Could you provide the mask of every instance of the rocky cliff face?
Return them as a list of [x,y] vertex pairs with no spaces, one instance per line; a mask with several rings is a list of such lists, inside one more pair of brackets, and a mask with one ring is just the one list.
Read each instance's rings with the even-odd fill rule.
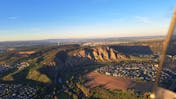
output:
[[95,62],[116,62],[121,60],[125,60],[128,58],[123,54],[122,54],[116,51],[112,48],[103,46],[98,46],[100,47],[86,48],[82,48],[67,52],[60,52],[57,56],[56,60],[60,60],[57,62],[60,64],[64,64],[66,66],[71,66],[80,65],[84,64],[82,65],[89,64]]
[[88,58],[90,60],[92,60],[104,62],[111,61],[111,62],[114,61],[118,61],[122,59],[124,59],[122,60],[126,59],[126,56],[121,54],[122,53],[119,53],[112,48],[106,47],[100,46],[102,47],[87,48],[82,49],[74,51],[72,54],[72,55],[77,57]]

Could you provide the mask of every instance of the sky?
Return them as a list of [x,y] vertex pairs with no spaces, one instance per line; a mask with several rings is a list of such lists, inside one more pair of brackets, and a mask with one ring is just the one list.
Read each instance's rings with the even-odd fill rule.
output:
[[173,11],[176,5],[176,0],[0,0],[0,41],[7,41],[30,40],[55,39],[78,38],[101,38],[116,37],[145,36],[149,36],[166,35],[169,26]]

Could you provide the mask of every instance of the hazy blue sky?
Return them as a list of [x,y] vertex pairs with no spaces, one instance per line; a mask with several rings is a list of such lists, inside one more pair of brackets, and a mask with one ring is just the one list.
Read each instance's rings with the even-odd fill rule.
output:
[[170,21],[174,7],[176,4],[176,0],[0,0],[0,41],[15,40],[32,40],[37,39],[60,38],[87,38],[113,37],[136,36],[164,35],[165,35],[169,26]]

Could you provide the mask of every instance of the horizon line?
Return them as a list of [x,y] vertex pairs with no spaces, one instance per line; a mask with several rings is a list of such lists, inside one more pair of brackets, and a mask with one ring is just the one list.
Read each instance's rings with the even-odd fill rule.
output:
[[91,39],[104,39],[117,38],[133,38],[138,37],[136,38],[145,37],[164,37],[167,35],[155,35],[151,36],[147,35],[149,36],[145,35],[147,36],[125,36],[119,37],[121,36],[117,37],[91,37],[83,38],[85,37],[81,38],[56,38],[42,39],[37,39],[31,40],[33,39],[23,40],[10,40],[0,41],[1,43],[4,42],[21,42],[34,41],[39,41],[52,40],[67,40],[71,39],[75,40],[88,39],[86,40]]

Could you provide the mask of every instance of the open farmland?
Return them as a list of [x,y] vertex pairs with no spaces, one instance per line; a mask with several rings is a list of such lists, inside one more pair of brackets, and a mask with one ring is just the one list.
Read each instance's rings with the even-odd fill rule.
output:
[[128,79],[124,79],[119,77],[115,77],[99,74],[101,73],[92,72],[88,74],[87,73],[86,77],[89,81],[84,85],[91,87],[96,87],[101,86],[107,89],[114,90],[121,90],[132,89],[136,89],[136,90],[144,92],[147,91],[151,90],[152,86],[152,83],[150,82],[139,82]]

